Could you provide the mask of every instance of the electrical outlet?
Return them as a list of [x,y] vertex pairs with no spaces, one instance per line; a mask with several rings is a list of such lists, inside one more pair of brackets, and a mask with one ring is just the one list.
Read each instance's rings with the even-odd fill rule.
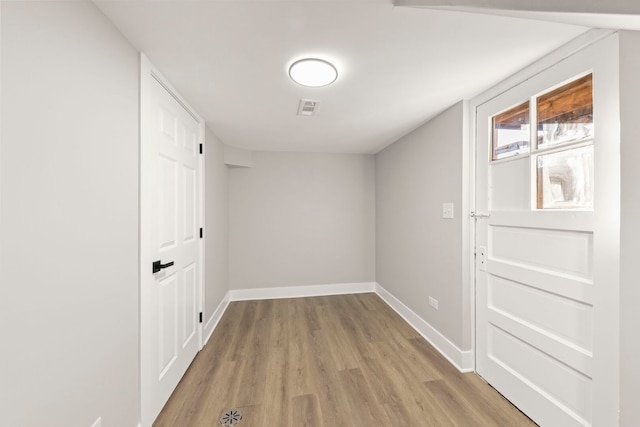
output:
[[429,305],[435,309],[438,310],[438,300],[430,296],[429,299]]
[[99,418],[93,423],[91,427],[102,427],[102,422],[100,421],[102,421],[101,417],[97,417]]

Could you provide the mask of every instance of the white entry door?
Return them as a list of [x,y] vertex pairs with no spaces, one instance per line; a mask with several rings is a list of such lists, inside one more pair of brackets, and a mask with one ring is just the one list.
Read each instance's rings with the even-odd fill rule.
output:
[[[540,426],[563,427],[599,425],[614,426],[617,422],[615,401],[616,389],[616,326],[614,301],[617,293],[615,203],[617,165],[615,161],[617,146],[615,115],[615,102],[609,102],[615,91],[615,75],[606,65],[593,66],[605,48],[594,47],[551,68],[477,107],[476,201],[476,369],[478,373]],[[611,65],[617,59],[608,57]]]
[[142,119],[141,150],[141,367],[142,427],[150,426],[157,416],[201,347],[201,330],[199,320],[202,269],[200,232],[201,216],[201,177],[200,144],[202,140],[201,122],[165,86],[160,77],[143,58],[141,102]]

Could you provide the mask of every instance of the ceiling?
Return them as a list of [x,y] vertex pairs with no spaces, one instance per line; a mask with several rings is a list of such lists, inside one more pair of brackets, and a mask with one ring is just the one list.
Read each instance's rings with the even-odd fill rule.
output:
[[[397,7],[389,0],[229,0],[198,0],[149,1],[93,0],[138,50],[144,53],[206,121],[209,128],[227,145],[253,150],[353,153],[375,153],[460,100],[469,99],[585,31],[588,27],[533,19],[449,10]],[[338,81],[325,88],[306,88],[291,81],[287,73],[289,64],[305,56],[321,57],[334,63],[339,71]],[[317,113],[311,117],[296,115],[301,97],[321,101]]]

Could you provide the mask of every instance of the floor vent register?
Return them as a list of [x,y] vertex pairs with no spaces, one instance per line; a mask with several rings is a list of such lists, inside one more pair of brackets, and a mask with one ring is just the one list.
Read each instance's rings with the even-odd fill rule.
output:
[[226,426],[232,426],[238,424],[242,419],[242,414],[239,410],[235,409],[231,409],[225,412],[224,412],[220,419],[220,424]]

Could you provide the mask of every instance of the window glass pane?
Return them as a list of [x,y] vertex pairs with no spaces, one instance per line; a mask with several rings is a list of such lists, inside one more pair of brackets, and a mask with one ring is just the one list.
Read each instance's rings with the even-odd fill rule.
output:
[[592,75],[590,74],[541,96],[537,100],[538,138],[538,147],[543,148],[553,145],[568,142],[581,140],[593,137],[593,108],[592,85]]
[[579,148],[537,156],[537,209],[554,209],[593,208],[593,145]]
[[493,117],[492,122],[493,135],[492,136],[492,160],[500,159],[522,153],[527,153],[529,149],[530,130],[529,101]]

